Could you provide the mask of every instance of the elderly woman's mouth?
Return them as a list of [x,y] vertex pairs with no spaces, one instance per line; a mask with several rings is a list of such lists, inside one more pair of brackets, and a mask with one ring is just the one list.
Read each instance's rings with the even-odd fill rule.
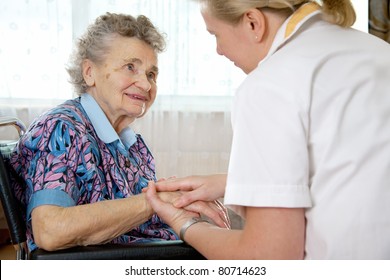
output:
[[126,94],[126,96],[130,97],[132,99],[136,100],[145,101],[146,103],[147,99],[145,96],[136,94]]

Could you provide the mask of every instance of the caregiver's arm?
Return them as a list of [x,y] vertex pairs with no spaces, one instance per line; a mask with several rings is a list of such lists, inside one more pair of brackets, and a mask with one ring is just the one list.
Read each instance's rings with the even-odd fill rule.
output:
[[[303,208],[272,208],[248,207],[246,210],[246,223],[243,230],[230,230],[218,228],[210,224],[203,222],[194,224],[187,229],[184,236],[184,240],[209,259],[302,259],[304,254],[305,230],[305,217]],[[167,222],[178,234],[182,227],[193,215],[183,209],[178,209],[169,203],[166,203],[159,199],[153,184],[150,184],[147,193],[147,197],[154,209],[166,223]]]

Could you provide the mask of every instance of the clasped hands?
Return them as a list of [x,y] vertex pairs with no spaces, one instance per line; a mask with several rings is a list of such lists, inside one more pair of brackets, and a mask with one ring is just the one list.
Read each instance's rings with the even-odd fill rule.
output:
[[[212,176],[195,176],[178,179],[173,178],[156,182],[150,181],[147,188],[143,190],[148,201],[155,211],[162,219],[166,223],[172,227],[176,233],[179,233],[182,226],[189,220],[194,217],[201,217],[206,219],[217,226],[230,229],[230,221],[227,209],[218,199],[222,197],[224,192],[224,175],[216,175]],[[173,199],[172,192],[177,192]]]

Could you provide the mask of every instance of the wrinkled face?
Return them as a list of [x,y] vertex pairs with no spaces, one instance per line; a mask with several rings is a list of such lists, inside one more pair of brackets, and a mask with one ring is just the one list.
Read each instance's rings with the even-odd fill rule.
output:
[[88,91],[96,100],[110,121],[113,125],[126,119],[129,124],[136,118],[144,114],[154,102],[157,90],[156,81],[158,73],[157,62],[157,55],[151,47],[137,38],[131,38],[119,36],[115,36],[111,43],[111,47],[107,53],[102,63],[97,63],[89,62],[90,67],[89,71],[83,72],[91,75],[91,80],[86,79],[87,83],[90,87]]
[[236,25],[232,25],[212,16],[206,9],[202,10],[202,15],[208,31],[211,34],[215,36],[216,40],[216,50],[218,54],[224,56],[234,63],[234,65],[240,68],[246,73],[251,72],[257,65],[258,61],[254,61],[252,54],[253,49],[252,51],[249,47],[248,34],[244,24],[240,23]]

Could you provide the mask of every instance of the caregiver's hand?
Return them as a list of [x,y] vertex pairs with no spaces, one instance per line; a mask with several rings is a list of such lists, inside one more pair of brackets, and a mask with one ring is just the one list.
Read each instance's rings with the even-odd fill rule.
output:
[[226,183],[226,174],[217,174],[219,175],[197,176],[192,176],[181,178],[172,178],[165,180],[160,181],[155,184],[156,190],[160,192],[167,191],[185,191],[179,199],[175,201],[174,206],[177,207],[184,207],[196,201],[214,201],[224,196],[225,189]]
[[[183,207],[183,210],[194,213],[197,216],[202,215],[200,216],[206,217],[212,222],[218,226],[226,228],[230,228],[230,221],[227,209],[220,201],[216,200],[212,201],[195,201]],[[156,192],[155,182],[149,182],[148,188],[145,191],[147,194],[152,186],[153,190],[153,193],[156,197],[161,203],[165,203],[169,207],[173,207],[175,211],[178,211],[180,207],[174,207],[175,202],[169,199],[165,199],[165,195],[168,195],[173,192]],[[169,224],[157,211],[153,206],[149,198],[148,200],[158,215],[166,222]],[[180,197],[176,201],[182,196],[187,193],[180,192]],[[163,209],[159,211],[165,211]]]

